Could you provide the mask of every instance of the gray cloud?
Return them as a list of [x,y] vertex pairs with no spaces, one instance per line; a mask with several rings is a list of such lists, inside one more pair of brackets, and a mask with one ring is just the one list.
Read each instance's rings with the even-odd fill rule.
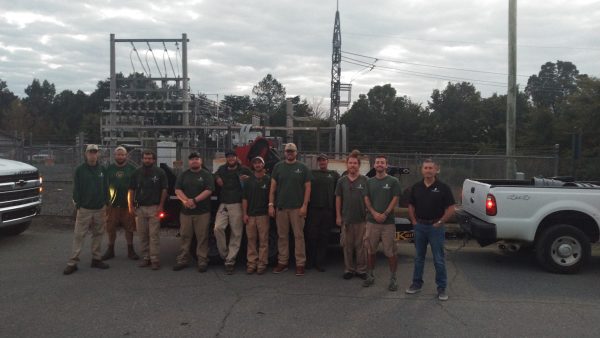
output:
[[[0,3],[0,78],[8,83],[10,89],[20,95],[33,78],[46,79],[56,84],[58,91],[66,89],[93,91],[98,81],[109,76],[109,33],[115,33],[118,38],[178,38],[184,31],[189,37],[189,69],[192,92],[249,95],[252,87],[268,73],[273,74],[286,88],[289,95],[300,95],[308,98],[329,96],[332,33],[336,1],[200,1],[108,1],[80,2],[39,0],[25,3]],[[427,65],[495,72],[500,75],[378,61],[376,66],[396,68],[396,70],[377,68],[370,72],[361,71],[363,67],[342,63],[342,79],[353,83],[353,100],[376,85],[391,83],[402,94],[425,104],[434,88],[443,88],[449,80],[471,79],[483,95],[505,92],[507,53],[507,0],[469,1],[378,1],[342,0],[340,4],[343,50],[382,59],[390,59]],[[581,72],[596,76],[600,71],[597,61],[600,51],[595,37],[600,25],[600,6],[597,1],[550,1],[533,0],[518,2],[518,69],[520,86],[524,88],[528,76],[538,72],[541,65],[547,61],[566,60],[574,62]],[[118,70],[127,73],[132,71],[129,44],[118,47]],[[162,71],[162,45],[152,45]],[[140,55],[145,64],[146,45],[137,44]],[[136,71],[142,68],[134,56]],[[153,74],[158,74],[150,56]],[[497,86],[484,81],[501,82]],[[369,62],[374,59],[357,58]]]

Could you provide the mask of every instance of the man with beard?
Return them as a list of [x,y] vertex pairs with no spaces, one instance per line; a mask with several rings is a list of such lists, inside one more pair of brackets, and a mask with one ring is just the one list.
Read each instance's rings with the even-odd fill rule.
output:
[[427,245],[430,244],[434,262],[438,299],[444,301],[449,298],[446,292],[447,282],[447,276],[444,257],[445,223],[453,214],[455,209],[455,201],[450,188],[436,177],[439,167],[432,159],[426,159],[423,163],[421,169],[423,180],[414,184],[411,190],[409,200],[409,217],[414,227],[415,236],[414,240],[416,252],[414,263],[413,281],[405,293],[412,294],[422,291],[424,263],[427,250]]
[[340,176],[336,171],[328,169],[328,157],[324,154],[317,155],[318,170],[312,170],[311,193],[306,229],[307,263],[307,268],[314,266],[317,271],[324,272],[324,267],[331,228],[335,222],[335,190],[336,184]]
[[199,272],[206,272],[208,264],[208,240],[210,220],[210,198],[214,189],[214,180],[212,174],[202,168],[202,160],[197,152],[192,152],[188,157],[189,169],[181,173],[178,177],[175,186],[175,194],[182,204],[180,216],[180,228],[181,248],[180,253],[177,257],[177,262],[173,269],[175,271],[182,270],[188,266],[190,259],[190,248],[194,233],[197,239],[197,243],[196,252]]
[[[239,250],[243,233],[242,206],[242,184],[253,173],[247,168],[242,166],[238,161],[236,153],[231,150],[225,153],[226,159],[226,164],[220,166],[215,174],[217,184],[221,189],[219,197],[220,203],[215,220],[214,234],[217,241],[217,246],[221,257],[225,262],[225,272],[228,274],[233,274],[236,260]],[[225,231],[228,226],[230,227],[230,236],[228,245]]]
[[108,246],[106,251],[102,257],[102,260],[107,260],[115,257],[114,247],[116,239],[116,229],[120,224],[124,229],[128,252],[128,258],[134,260],[140,259],[135,252],[133,246],[133,233],[135,230],[135,220],[129,212],[127,196],[131,177],[136,168],[131,164],[127,163],[127,151],[124,147],[120,146],[114,150],[114,163],[109,165],[106,169],[106,174],[108,182],[109,196],[109,202],[107,216],[106,231],[108,235]]
[[273,169],[269,197],[269,216],[276,218],[278,237],[278,264],[272,273],[281,273],[288,270],[289,256],[289,238],[290,224],[293,231],[295,243],[296,276],[304,276],[306,259],[304,236],[304,226],[311,189],[311,173],[307,166],[297,160],[297,147],[293,142],[285,145],[285,160],[277,163]]
[[161,169],[155,166],[156,158],[156,154],[150,150],[144,150],[142,159],[143,165],[134,172],[131,179],[129,189],[129,209],[132,214],[136,216],[137,231],[139,236],[143,260],[139,266],[142,267],[147,267],[151,266],[152,270],[160,270],[160,261],[159,257],[160,251],[159,245],[160,215],[163,211],[165,201],[167,197],[167,190],[168,184],[165,172]]
[[[261,276],[265,271],[268,263],[268,253],[269,227],[270,225],[268,211],[268,205],[270,185],[270,176],[266,174],[264,167],[265,163],[263,157],[257,156],[252,161],[252,165],[254,172],[247,181],[244,187],[244,193],[242,201],[243,220],[246,225],[247,245],[247,273],[251,274],[255,272]],[[259,248],[257,253],[257,239]]]
[[367,185],[367,194],[365,197],[365,204],[369,212],[367,215],[366,234],[366,240],[368,255],[368,275],[362,286],[368,287],[374,284],[375,280],[373,272],[375,264],[377,248],[380,241],[382,242],[384,254],[388,259],[390,274],[389,291],[397,291],[398,288],[396,278],[397,263],[395,237],[395,232],[394,209],[398,202],[401,191],[400,184],[397,178],[387,174],[387,158],[382,155],[375,157],[375,167],[376,175],[368,180]]
[[101,245],[106,219],[106,205],[108,201],[108,192],[104,170],[98,162],[98,145],[91,144],[86,147],[85,156],[86,160],[84,164],[79,165],[75,171],[74,177],[73,200],[77,213],[75,222],[72,254],[63,273],[69,275],[78,270],[77,264],[87,231],[91,229],[92,237],[92,258],[91,267],[102,269],[106,269],[110,267],[101,260]]
[[363,279],[367,278],[367,258],[364,244],[366,211],[364,200],[367,188],[367,183],[368,177],[359,174],[360,162],[359,153],[356,149],[346,158],[347,170],[347,174],[338,181],[335,192],[336,196],[336,224],[341,227],[341,234],[344,257],[345,269],[343,276],[346,280],[350,279],[355,275]]

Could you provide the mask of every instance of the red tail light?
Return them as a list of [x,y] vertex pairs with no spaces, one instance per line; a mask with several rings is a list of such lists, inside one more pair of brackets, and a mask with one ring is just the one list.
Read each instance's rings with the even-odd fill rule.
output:
[[486,214],[490,216],[495,216],[497,213],[497,206],[495,197],[491,194],[489,194],[487,195],[486,204]]
[[159,218],[162,219],[166,217],[166,213],[164,212],[160,212],[159,214]]

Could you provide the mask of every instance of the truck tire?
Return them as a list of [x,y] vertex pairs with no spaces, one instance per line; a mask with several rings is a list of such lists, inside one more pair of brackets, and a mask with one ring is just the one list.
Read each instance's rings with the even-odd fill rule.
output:
[[552,226],[544,231],[540,236],[536,244],[536,257],[539,263],[547,270],[554,273],[571,274],[577,273],[589,259],[591,255],[591,246],[588,237],[579,229],[571,225],[565,224],[558,224]]
[[15,236],[20,234],[26,230],[27,230],[31,223],[31,221],[21,223],[8,226],[1,228],[0,229],[0,235],[5,236]]

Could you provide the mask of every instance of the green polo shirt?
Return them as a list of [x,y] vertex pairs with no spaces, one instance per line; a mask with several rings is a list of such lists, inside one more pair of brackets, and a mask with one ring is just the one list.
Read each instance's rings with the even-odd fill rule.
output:
[[[370,199],[371,205],[375,211],[382,213],[386,210],[392,200],[396,196],[400,197],[401,191],[399,180],[392,176],[388,175],[381,179],[374,177],[370,178],[367,182],[367,195]],[[394,224],[394,214],[392,211],[387,217],[383,224]],[[373,223],[377,223],[370,212],[367,215],[367,221]]]
[[118,166],[113,163],[106,168],[106,174],[108,182],[108,195],[110,204],[112,207],[123,208],[128,208],[128,203],[127,196],[130,183],[131,177],[136,169],[132,164],[127,163],[123,166]]
[[297,209],[301,207],[304,201],[305,183],[310,181],[312,177],[311,173],[307,166],[302,163],[297,161],[291,164],[284,161],[280,161],[274,167],[271,177],[277,183],[276,190],[276,207],[282,209]]
[[100,209],[106,205],[108,201],[108,191],[106,177],[104,168],[100,165],[90,166],[85,162],[77,167],[74,174],[73,201],[75,202],[76,208],[81,208],[97,210]]
[[268,211],[269,194],[271,177],[268,174],[258,179],[254,174],[245,182],[244,189],[243,199],[247,200],[248,204],[247,211],[247,216],[258,216],[267,215]]
[[[214,191],[215,188],[213,175],[206,170],[202,169],[197,172],[192,171],[189,169],[180,174],[176,180],[175,189],[181,189],[187,198],[193,199],[201,193],[206,190]],[[207,198],[199,202],[196,202],[196,206],[193,210],[182,206],[181,213],[185,215],[198,215],[210,212],[211,202],[210,195]]]
[[311,190],[310,205],[311,208],[328,208],[334,211],[335,205],[335,195],[334,195],[336,184],[340,176],[337,171],[331,170],[312,170]]
[[167,177],[165,173],[162,169],[155,166],[148,168],[142,166],[133,173],[130,183],[130,189],[134,190],[134,201],[140,206],[151,206],[160,204],[161,195],[163,189],[167,189],[168,185]]
[[227,164],[220,166],[214,176],[221,178],[223,181],[223,186],[221,187],[219,199],[220,203],[232,204],[233,203],[241,203],[242,197],[242,181],[240,176],[245,175],[250,176],[254,174],[247,168],[239,164],[235,169],[229,169]]
[[352,224],[364,222],[366,219],[366,209],[364,201],[364,197],[367,191],[367,185],[368,177],[360,175],[352,182],[347,175],[340,178],[336,186],[335,196],[341,196],[342,204],[342,209],[341,211],[344,224]]

